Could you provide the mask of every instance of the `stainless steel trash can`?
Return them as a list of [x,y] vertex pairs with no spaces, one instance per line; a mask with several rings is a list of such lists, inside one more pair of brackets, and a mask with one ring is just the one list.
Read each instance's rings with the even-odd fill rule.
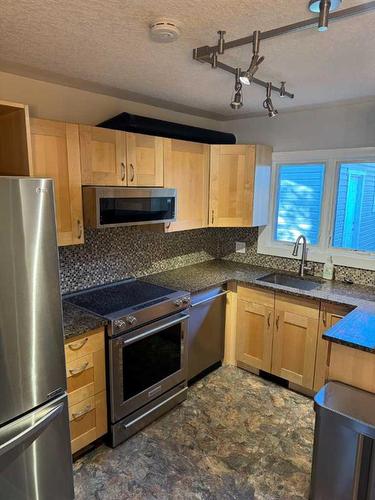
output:
[[375,500],[375,394],[369,393],[338,382],[328,382],[316,395],[314,399],[314,407],[316,415],[312,472],[310,496],[311,500]]

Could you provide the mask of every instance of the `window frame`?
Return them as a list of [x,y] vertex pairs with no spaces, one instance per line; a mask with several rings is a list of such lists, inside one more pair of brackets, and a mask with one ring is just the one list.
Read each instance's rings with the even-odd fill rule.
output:
[[258,245],[257,252],[263,254],[297,259],[292,256],[293,243],[276,241],[273,239],[276,214],[276,203],[278,170],[279,165],[294,164],[321,163],[325,165],[321,213],[321,220],[318,245],[308,245],[308,260],[323,263],[327,261],[328,256],[332,256],[334,264],[363,269],[375,270],[375,252],[336,248],[332,246],[338,187],[339,169],[341,163],[360,162],[375,163],[375,148],[356,148],[354,149],[346,149],[286,152],[273,154],[273,163],[272,167],[269,224],[259,228]]

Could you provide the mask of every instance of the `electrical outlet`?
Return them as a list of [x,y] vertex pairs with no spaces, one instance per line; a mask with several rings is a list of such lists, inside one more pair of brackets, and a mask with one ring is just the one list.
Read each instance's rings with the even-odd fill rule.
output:
[[244,242],[236,242],[236,253],[240,253],[245,254],[246,252],[246,243]]

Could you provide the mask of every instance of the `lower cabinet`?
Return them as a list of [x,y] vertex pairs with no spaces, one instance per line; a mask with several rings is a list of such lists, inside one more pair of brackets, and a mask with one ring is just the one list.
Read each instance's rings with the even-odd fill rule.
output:
[[319,313],[320,303],[311,299],[306,299],[285,294],[243,286],[239,286],[237,292],[236,358],[238,365],[244,368],[262,370],[283,378],[299,386],[313,390],[319,325]]
[[324,332],[333,326],[352,310],[352,308],[347,306],[331,304],[329,303],[321,302],[319,322],[319,329],[317,345],[316,360],[314,382],[313,390],[318,391],[326,383],[328,375],[328,360],[329,342],[323,339]]
[[101,327],[71,340],[67,340],[65,344],[65,352],[70,426],[72,453],[74,453],[92,442],[107,432],[107,414],[106,395],[105,362],[104,331]]
[[312,300],[308,300],[287,295],[276,293],[275,298],[275,323],[272,358],[272,365],[271,369],[272,373],[300,386],[311,389],[313,388],[316,350],[318,331],[319,309],[319,303]]
[[260,369],[269,372],[271,371],[273,333],[274,317],[274,293],[238,286],[237,313],[237,362],[256,369]]

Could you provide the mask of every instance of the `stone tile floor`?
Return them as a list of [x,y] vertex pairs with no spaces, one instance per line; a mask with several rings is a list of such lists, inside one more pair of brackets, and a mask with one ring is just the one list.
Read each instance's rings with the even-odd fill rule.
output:
[[308,498],[313,436],[314,416],[312,400],[271,383],[237,368],[223,367],[197,383],[190,389],[187,401],[114,450],[103,445],[74,463],[76,500],[96,499],[107,500],[134,499],[265,499],[299,499]]

